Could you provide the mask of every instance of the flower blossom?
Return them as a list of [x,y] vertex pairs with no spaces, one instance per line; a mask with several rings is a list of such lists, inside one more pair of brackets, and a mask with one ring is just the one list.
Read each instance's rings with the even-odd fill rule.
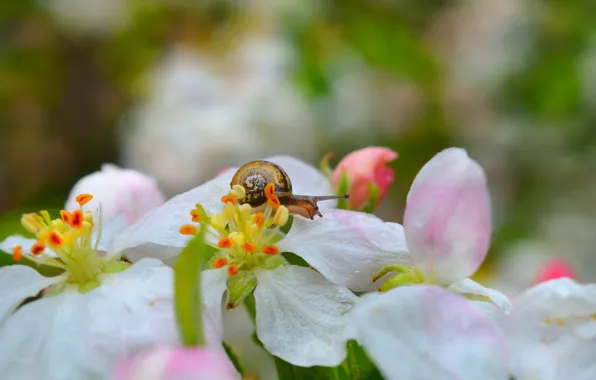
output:
[[158,348],[143,352],[130,359],[121,362],[116,366],[111,380],[133,380],[137,379],[148,380],[182,380],[199,379],[222,380],[236,380],[241,378],[233,368],[230,361],[223,351],[194,347],[190,348],[168,347],[158,347]]
[[385,293],[366,295],[349,316],[354,328],[355,338],[363,345],[387,380],[418,379],[508,380],[513,378],[517,380],[562,380],[569,379],[586,380],[593,379],[596,374],[596,332],[593,325],[596,314],[596,284],[581,285],[569,279],[556,279],[536,286],[518,296],[503,329],[479,310],[466,298],[434,285],[417,285],[395,288]]
[[[103,378],[118,357],[157,345],[177,344],[178,336],[173,310],[172,270],[156,259],[143,259],[133,265],[120,261],[116,246],[106,254],[98,254],[99,241],[102,235],[101,220],[101,206],[95,213],[84,208],[93,198],[90,194],[80,194],[77,198],[79,208],[71,212],[62,210],[58,219],[52,219],[47,211],[23,215],[22,226],[35,236],[35,243],[28,248],[12,244],[20,238],[11,237],[0,244],[2,250],[12,250],[15,261],[25,260],[62,270],[61,274],[54,277],[44,277],[29,266],[13,265],[0,268],[0,288],[2,295],[0,302],[0,362],[4,378],[17,380],[24,379],[73,380]],[[95,225],[99,226],[97,236],[92,232]]]
[[486,255],[489,247],[491,231],[491,219],[490,200],[484,172],[480,166],[468,156],[465,150],[458,148],[449,148],[437,154],[422,168],[415,178],[408,195],[404,219],[404,227],[407,246],[414,262],[414,270],[397,266],[388,266],[378,273],[375,280],[392,271],[399,272],[380,287],[383,291],[396,286],[414,283],[431,283],[449,287],[453,291],[488,300],[507,313],[511,306],[509,299],[499,291],[487,288],[468,278],[476,272]]
[[156,180],[144,174],[134,170],[121,168],[111,164],[104,164],[99,171],[90,174],[81,178],[72,188],[65,205],[65,210],[72,211],[78,208],[76,198],[78,194],[86,193],[93,194],[94,198],[90,201],[87,207],[96,209],[101,201],[102,207],[103,226],[110,225],[104,228],[101,244],[108,247],[115,236],[106,236],[111,232],[120,232],[126,227],[131,225],[143,215],[165,202],[165,198],[158,186]]
[[[133,262],[147,254],[166,260],[174,258],[197,229],[197,224],[205,223],[209,226],[207,241],[213,248],[214,254],[203,276],[213,287],[203,297],[211,299],[207,308],[211,313],[220,313],[223,294],[227,288],[226,308],[233,308],[253,291],[256,304],[256,328],[258,337],[268,351],[286,361],[299,366],[335,366],[342,362],[346,354],[343,338],[346,326],[345,315],[356,303],[357,297],[347,289],[371,290],[370,277],[381,267],[397,260],[404,265],[410,264],[408,255],[400,256],[405,249],[394,242],[403,242],[403,229],[396,223],[384,223],[374,216],[357,212],[330,209],[321,202],[320,210],[324,217],[312,220],[296,215],[290,225],[287,207],[281,205],[272,185],[266,188],[267,204],[263,210],[256,212],[248,205],[238,202],[246,195],[243,186],[229,186],[236,169],[231,169],[195,189],[173,198],[127,230],[118,245],[124,247],[138,247],[141,240],[148,243],[139,255],[134,248],[124,251]],[[283,167],[292,179],[295,194],[329,193],[329,183],[321,172],[300,161],[286,156],[277,156],[266,159]],[[290,252],[302,258],[315,269],[290,264],[283,252]],[[368,270],[359,269],[362,263],[368,264]]]
[[359,210],[363,209],[369,204],[375,206],[382,201],[389,187],[392,183],[395,175],[393,169],[387,167],[386,164],[396,159],[399,154],[385,147],[368,147],[353,152],[343,158],[333,172],[332,179],[333,186],[341,193],[344,189],[339,189],[342,185],[342,181],[346,181],[347,191],[350,195],[348,202],[350,209]]
[[566,260],[562,259],[551,259],[543,265],[536,276],[535,283],[539,283],[548,281],[553,279],[567,277],[573,279],[577,278],[575,272],[571,266]]

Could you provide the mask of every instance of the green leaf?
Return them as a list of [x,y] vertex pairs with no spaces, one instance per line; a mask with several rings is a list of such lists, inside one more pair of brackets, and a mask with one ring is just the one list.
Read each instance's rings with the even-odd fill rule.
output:
[[183,346],[196,346],[205,344],[205,338],[203,332],[202,318],[201,279],[201,272],[209,254],[205,240],[206,224],[202,224],[200,229],[197,235],[191,239],[187,246],[183,249],[174,268],[175,276],[174,282],[175,298],[175,310]]
[[374,184],[369,182],[368,187],[368,198],[367,203],[363,210],[361,211],[368,213],[373,213],[375,209],[380,196],[380,188]]
[[[340,183],[337,190],[337,195],[342,195],[349,194],[349,189],[350,185],[348,176],[346,171],[344,170],[341,177]],[[345,199],[339,199],[338,202],[337,208],[340,209],[345,209],[343,210],[349,209],[347,200]]]
[[322,173],[331,180],[332,174],[333,176],[333,171],[329,163],[329,159],[331,158],[333,154],[332,153],[328,153],[324,155],[319,164],[319,168]]
[[363,380],[384,379],[363,348],[354,340],[347,341],[347,357],[342,366],[346,369],[348,375],[349,380]]
[[302,258],[291,252],[282,252],[281,255],[292,265],[294,265],[304,267],[309,267],[310,265]]
[[237,371],[242,375],[245,373],[243,368],[237,356],[232,349],[227,343],[223,342],[222,343],[222,344],[227,354],[234,366]]

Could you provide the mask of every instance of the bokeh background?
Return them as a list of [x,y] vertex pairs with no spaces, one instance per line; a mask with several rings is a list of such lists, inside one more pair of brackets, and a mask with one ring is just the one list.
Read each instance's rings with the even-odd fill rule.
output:
[[401,221],[405,197],[417,170],[438,151],[449,146],[463,146],[487,171],[493,200],[494,234],[490,256],[478,276],[508,292],[530,285],[540,264],[550,257],[567,257],[582,280],[596,280],[596,176],[596,2],[585,0],[426,0],[251,0],[237,1],[141,0],[4,0],[0,6],[0,239],[18,229],[20,213],[43,208],[61,208],[74,181],[108,161],[155,176],[169,197],[200,184],[224,167],[271,154],[291,154],[316,165],[325,153],[334,152],[334,164],[348,152],[369,145],[387,145],[401,154],[393,164],[397,179],[376,213],[387,220]]

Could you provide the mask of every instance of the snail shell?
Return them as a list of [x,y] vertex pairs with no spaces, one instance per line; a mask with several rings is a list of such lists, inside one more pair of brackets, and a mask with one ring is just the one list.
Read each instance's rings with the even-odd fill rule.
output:
[[283,203],[282,198],[292,197],[292,184],[290,178],[283,168],[271,162],[262,160],[248,162],[240,167],[232,179],[230,186],[239,185],[243,186],[246,191],[246,196],[240,202],[249,204],[253,207],[259,207],[267,201],[264,189],[269,182],[275,185],[276,194]]
[[265,188],[267,184],[272,183],[275,185],[275,192],[281,204],[286,206],[291,214],[298,214],[303,216],[312,220],[316,215],[322,216],[318,209],[317,202],[327,200],[344,198],[346,200],[349,196],[348,194],[339,196],[333,195],[320,196],[300,195],[293,194],[292,189],[292,184],[289,176],[282,167],[276,164],[265,160],[258,160],[249,162],[240,167],[231,180],[230,187],[237,185],[243,186],[245,190],[245,197],[238,201],[242,204],[248,204],[252,207],[254,211],[262,211],[265,207],[267,203],[267,198],[265,194]]

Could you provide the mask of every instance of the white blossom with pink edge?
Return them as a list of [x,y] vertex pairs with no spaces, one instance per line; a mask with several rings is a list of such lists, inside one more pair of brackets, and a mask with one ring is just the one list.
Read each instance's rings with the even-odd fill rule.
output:
[[[269,352],[292,364],[306,367],[316,365],[337,366],[345,359],[346,352],[343,336],[346,324],[345,315],[356,303],[357,297],[347,289],[370,290],[375,286],[371,280],[374,273],[384,265],[397,261],[404,265],[412,264],[405,250],[403,230],[399,224],[383,222],[374,216],[358,212],[328,209],[321,203],[322,218],[312,220],[296,215],[290,230],[285,236],[281,233],[275,243],[280,253],[291,252],[303,258],[318,271],[289,264],[282,258],[280,265],[274,268],[256,265],[249,270],[257,278],[254,293],[256,304],[256,327],[258,338]],[[224,206],[220,198],[230,191],[230,181],[236,169],[231,169],[195,189],[173,198],[126,231],[116,244],[133,262],[148,255],[165,260],[175,259],[190,237],[180,233],[180,227],[191,222],[190,212],[199,202],[209,217],[220,214]],[[305,194],[329,194],[330,182],[320,171],[302,161],[286,156],[277,156],[266,159],[283,167],[291,177],[295,192]],[[214,268],[202,272],[211,277],[217,290],[208,296],[221,300],[226,288],[228,272],[225,268]],[[220,236],[212,233],[207,235],[207,242],[221,254],[217,244]],[[214,312],[220,313],[222,305],[214,303]]]
[[404,229],[407,245],[415,267],[416,282],[430,283],[448,287],[455,292],[488,299],[506,313],[511,309],[511,303],[507,297],[497,290],[487,288],[468,278],[476,272],[486,255],[489,247],[491,232],[491,215],[490,198],[484,172],[480,166],[468,156],[466,150],[459,148],[449,148],[435,155],[420,171],[414,180],[408,195],[404,219]]
[[[396,223],[385,222],[373,215],[359,212],[333,209],[337,201],[320,202],[319,207],[324,217],[311,220],[298,216],[295,217],[290,231],[279,243],[280,250],[297,254],[333,283],[347,287],[355,291],[369,291],[377,288],[371,279],[384,266],[394,263],[411,266],[412,262],[406,247],[403,227]],[[230,182],[237,168],[229,168],[224,173],[196,188],[172,198],[161,207],[148,214],[137,223],[126,230],[116,244],[128,258],[134,261],[148,255],[169,262],[175,258],[190,238],[179,233],[179,227],[189,222],[189,210],[193,209],[196,203],[201,203],[208,215],[222,211],[223,205],[220,199],[230,190]],[[298,159],[288,156],[273,156],[265,159],[281,166],[290,176],[295,194],[332,194],[330,181],[316,168]]]
[[363,345],[388,380],[416,379],[499,380],[568,380],[588,380],[596,378],[596,345],[593,316],[596,310],[596,285],[580,285],[569,279],[557,279],[539,285],[525,292],[517,298],[513,309],[502,329],[464,297],[434,285],[416,285],[399,287],[382,294],[365,295],[350,316],[355,338]]
[[[154,179],[144,174],[134,170],[124,169],[112,164],[103,164],[100,171],[94,172],[79,179],[72,188],[65,204],[65,210],[71,212],[79,208],[76,198],[78,194],[92,194],[93,198],[86,206],[88,210],[92,210],[96,215],[95,219],[99,222],[98,216],[100,202],[102,207],[101,228],[101,238],[99,242],[98,251],[106,252],[117,235],[147,213],[165,202],[165,198]],[[21,235],[12,235],[0,243],[0,251],[9,252],[16,246],[20,245],[26,253],[36,243],[35,239],[27,238]],[[45,253],[55,256],[49,246]],[[93,237],[97,237],[98,230],[96,225]]]
[[202,347],[159,347],[142,353],[121,362],[117,365],[110,380],[188,380],[195,379],[224,380],[240,380],[241,377],[225,353],[220,350],[212,350]]

